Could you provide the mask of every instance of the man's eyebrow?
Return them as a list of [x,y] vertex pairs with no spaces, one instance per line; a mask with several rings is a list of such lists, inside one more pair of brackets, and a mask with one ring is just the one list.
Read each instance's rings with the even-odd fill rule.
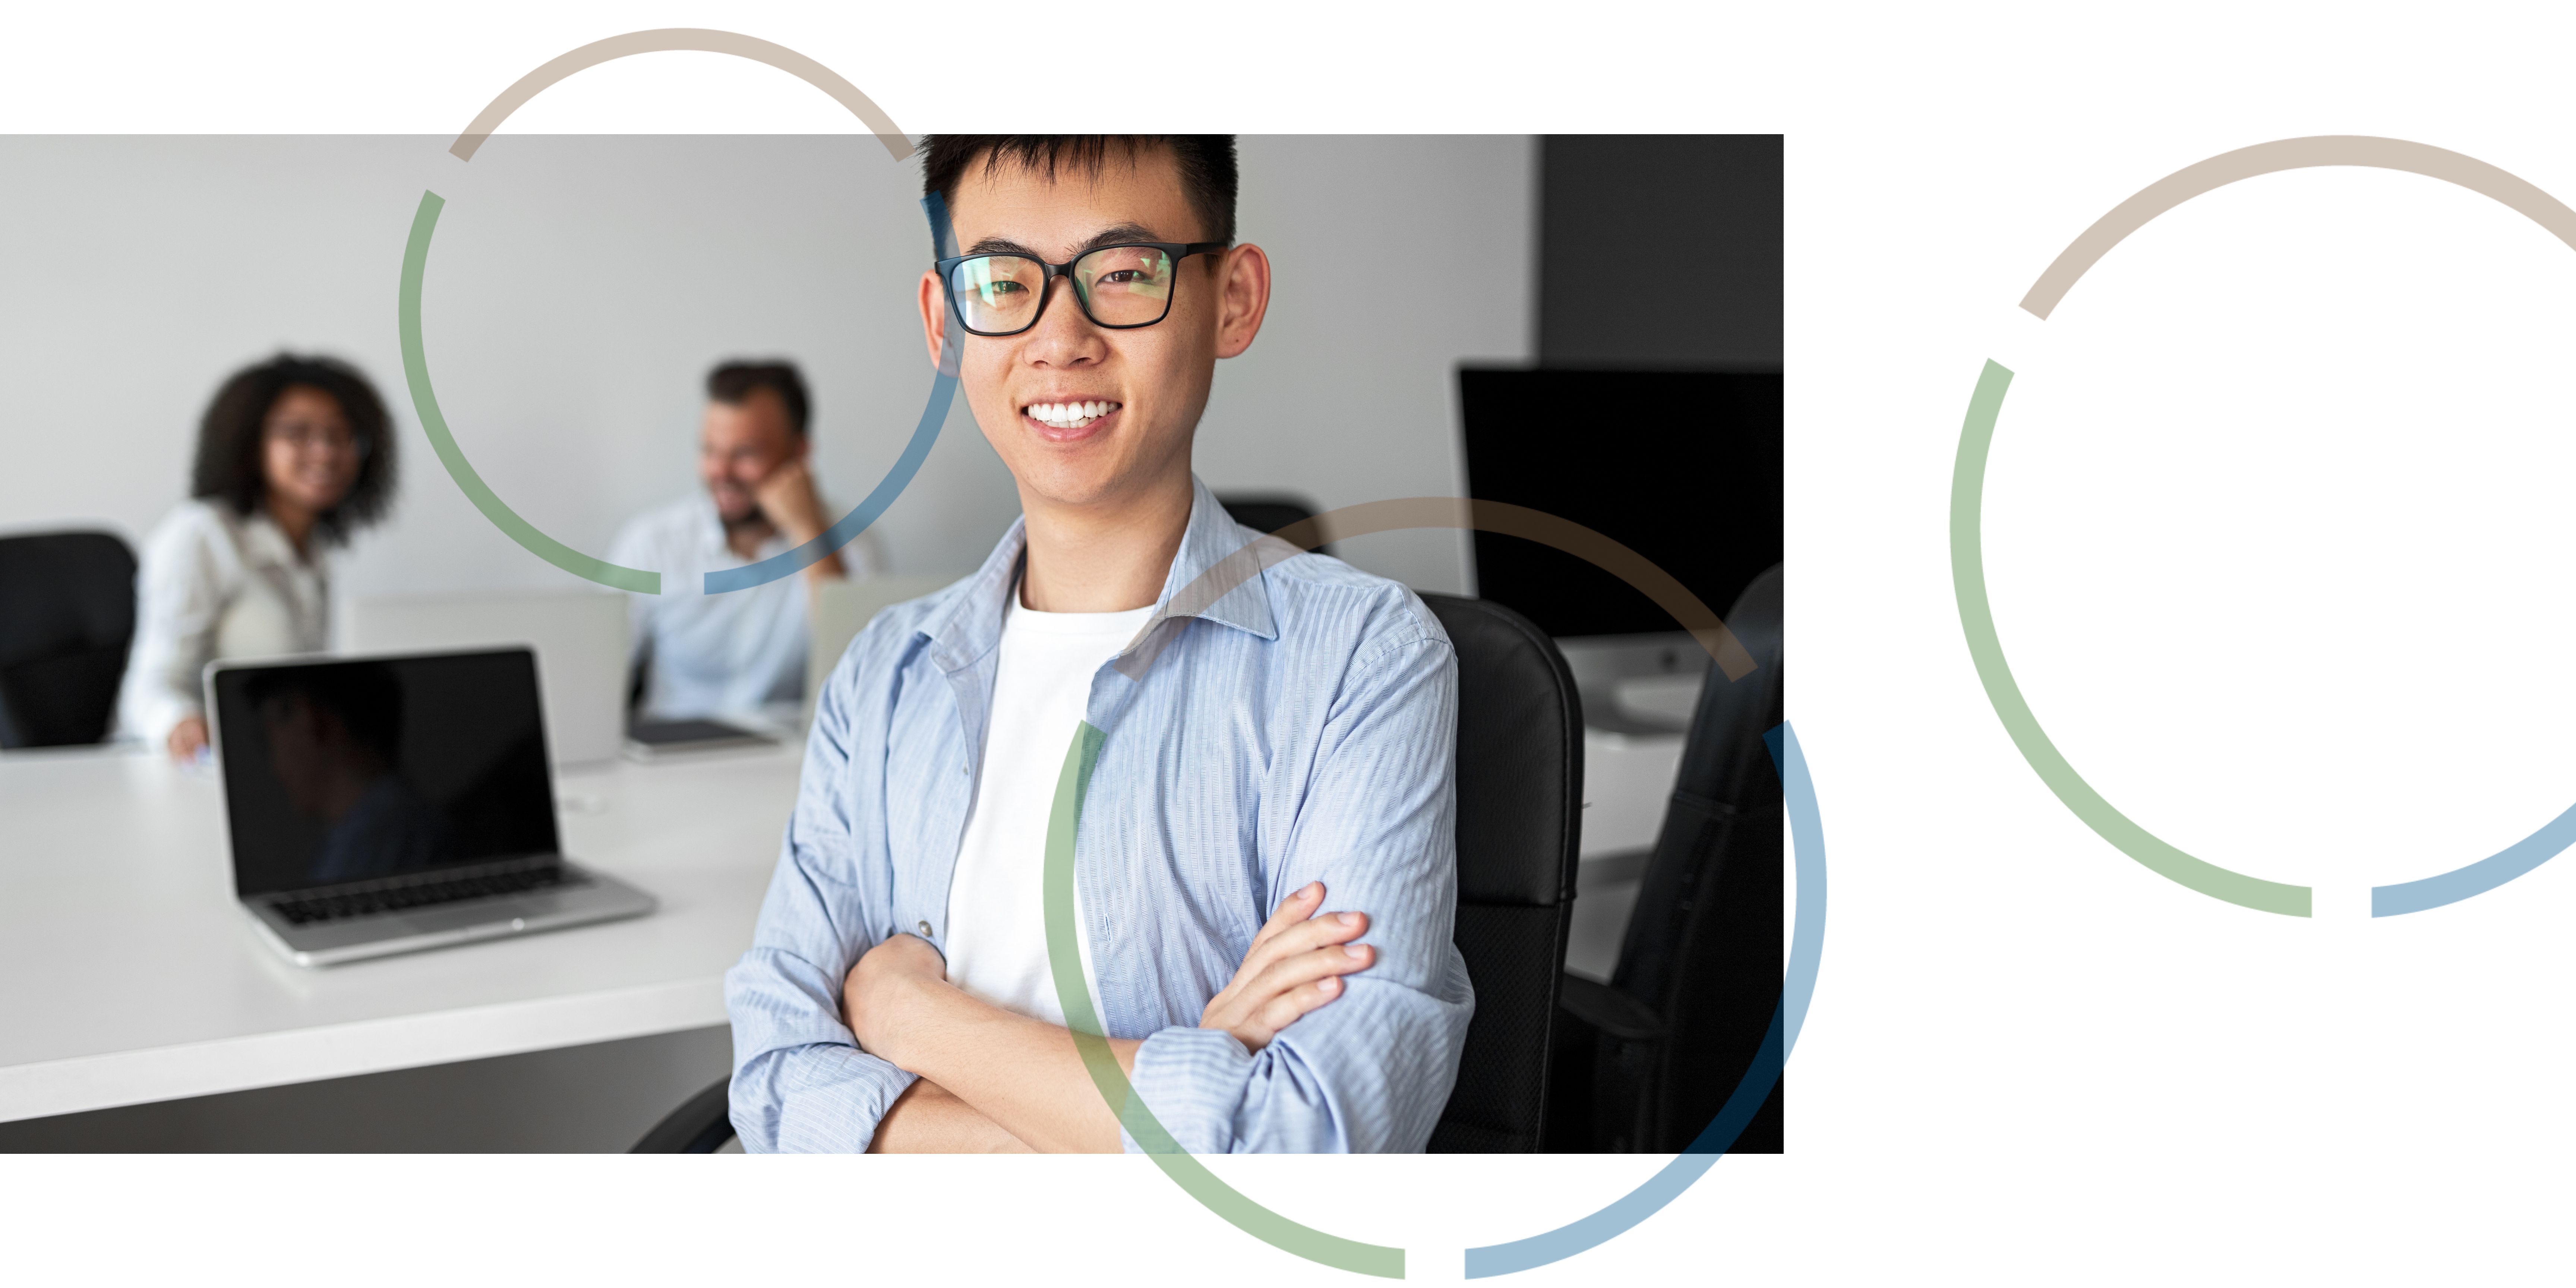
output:
[[[1156,242],[1160,240],[1151,230],[1133,223],[1124,223],[1101,230],[1073,248],[1073,257],[1107,245],[1143,242]],[[1022,244],[1001,237],[987,237],[980,240],[964,253],[971,255],[1004,254],[1021,255],[1044,260],[1044,256]]]
[[1161,241],[1152,231],[1136,224],[1129,223],[1114,226],[1096,233],[1075,249],[1077,255],[1102,246],[1125,243]]

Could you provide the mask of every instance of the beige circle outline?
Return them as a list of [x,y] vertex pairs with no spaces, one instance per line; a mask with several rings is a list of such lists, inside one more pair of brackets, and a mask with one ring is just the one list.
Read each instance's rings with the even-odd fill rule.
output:
[[2110,210],[2073,240],[2037,279],[2019,306],[2044,321],[2087,270],[2129,235],[2167,211],[2195,197],[2240,180],[2293,169],[2332,166],[2375,168],[2418,174],[2475,191],[2513,209],[2576,250],[2576,212],[2533,184],[2489,163],[2429,144],[2385,137],[2335,135],[2283,139],[2234,150],[2185,167],[2143,189]]
[[712,29],[668,28],[625,33],[580,46],[535,68],[503,91],[478,114],[448,150],[467,162],[508,116],[553,84],[597,64],[642,53],[680,51],[720,53],[757,61],[786,72],[827,93],[867,126],[898,162],[913,155],[913,143],[870,98],[824,64],[784,46],[739,33]]

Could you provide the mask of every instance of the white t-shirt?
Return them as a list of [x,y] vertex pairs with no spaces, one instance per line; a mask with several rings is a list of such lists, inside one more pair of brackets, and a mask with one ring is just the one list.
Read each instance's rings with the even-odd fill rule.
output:
[[[1152,614],[1151,606],[1118,613],[1047,613],[1026,609],[1015,588],[1006,606],[982,771],[952,880],[945,945],[949,980],[982,1001],[1057,1025],[1066,1023],[1050,970],[1043,910],[1042,880],[1048,821],[1067,752],[1087,710],[1093,675],[1133,639]],[[1076,919],[1086,981],[1095,979],[1077,900]]]

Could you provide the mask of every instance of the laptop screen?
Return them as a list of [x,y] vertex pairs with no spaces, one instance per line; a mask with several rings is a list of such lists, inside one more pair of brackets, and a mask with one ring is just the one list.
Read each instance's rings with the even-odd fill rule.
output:
[[226,667],[212,676],[237,892],[246,896],[407,874],[441,867],[557,853],[559,845],[533,656],[524,648],[469,653]]

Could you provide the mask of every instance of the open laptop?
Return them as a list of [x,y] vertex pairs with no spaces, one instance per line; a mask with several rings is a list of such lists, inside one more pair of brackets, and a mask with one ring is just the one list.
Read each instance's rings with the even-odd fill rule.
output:
[[629,648],[628,596],[596,590],[534,591],[358,599],[350,605],[345,639],[352,653],[410,653],[527,644],[537,652],[541,704],[553,762],[561,766],[607,761],[617,757],[624,733]]
[[580,868],[561,855],[535,656],[523,647],[448,653],[326,659],[302,657],[211,664],[205,678],[220,761],[237,895],[268,941],[298,965],[313,966],[639,915],[655,907],[653,897],[611,877]]

